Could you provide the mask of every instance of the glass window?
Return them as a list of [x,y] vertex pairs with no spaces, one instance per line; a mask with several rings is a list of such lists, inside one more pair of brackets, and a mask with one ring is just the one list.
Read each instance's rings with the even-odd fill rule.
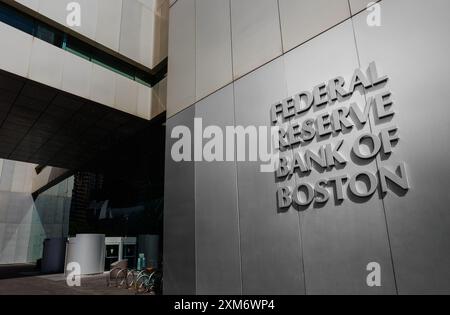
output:
[[152,79],[150,75],[142,71],[140,71],[136,73],[135,80],[140,83],[147,86],[151,87],[152,85]]
[[76,55],[99,65],[137,82],[149,86],[159,81],[158,78],[144,71],[113,55],[111,55],[81,40],[55,28],[4,3],[0,1],[0,21],[22,31]]
[[71,36],[67,36],[67,39],[65,45],[65,49],[70,52],[80,57],[90,61],[92,53],[91,52],[91,47],[87,44]]
[[51,28],[46,25],[41,23],[37,23],[36,25],[35,36],[36,37],[53,45],[60,47],[62,47],[63,40],[64,36],[63,33],[62,33]]
[[2,3],[0,3],[0,21],[13,27],[29,34],[33,35],[34,24],[34,20],[14,9],[9,7]]
[[134,70],[133,67],[122,61],[103,52],[98,50],[93,53],[92,58],[92,62],[100,65],[108,69],[124,76],[132,80],[135,80]]

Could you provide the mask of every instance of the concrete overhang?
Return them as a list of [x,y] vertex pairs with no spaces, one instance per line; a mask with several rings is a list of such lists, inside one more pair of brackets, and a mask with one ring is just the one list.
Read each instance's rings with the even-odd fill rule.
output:
[[125,141],[147,126],[149,121],[113,108],[88,100],[5,71],[0,70],[0,158],[76,170],[103,152],[107,151],[113,146]]

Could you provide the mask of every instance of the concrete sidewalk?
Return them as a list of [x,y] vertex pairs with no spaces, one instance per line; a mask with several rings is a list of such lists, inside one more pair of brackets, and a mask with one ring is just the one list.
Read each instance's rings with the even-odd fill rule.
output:
[[121,289],[112,287],[107,287],[106,282],[106,275],[87,276],[82,278],[80,287],[67,287],[65,276],[63,274],[49,275],[40,275],[35,269],[33,265],[9,265],[7,266],[0,266],[0,295],[135,295],[134,290]]

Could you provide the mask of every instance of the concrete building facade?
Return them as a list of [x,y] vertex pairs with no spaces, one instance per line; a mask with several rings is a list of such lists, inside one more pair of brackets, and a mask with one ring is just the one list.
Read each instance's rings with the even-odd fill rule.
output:
[[[35,262],[42,256],[42,246],[44,238],[67,237],[69,233],[69,213],[74,179],[71,175],[90,160],[144,128],[154,118],[165,112],[166,92],[165,65],[167,61],[168,0],[100,0],[78,1],[79,7],[69,5],[72,1],[49,0],[15,1],[0,1],[0,37],[3,41],[0,56],[0,192],[0,264],[6,264]],[[79,14],[80,25],[69,24],[70,13]]]

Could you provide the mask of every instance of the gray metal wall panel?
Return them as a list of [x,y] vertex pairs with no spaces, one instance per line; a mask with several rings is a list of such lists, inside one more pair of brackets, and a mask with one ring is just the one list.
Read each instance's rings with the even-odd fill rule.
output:
[[171,157],[171,150],[172,146],[175,142],[171,137],[172,129],[177,126],[182,125],[187,127],[193,130],[193,123],[195,112],[195,107],[190,107],[167,121],[167,129],[165,179],[165,198],[164,221],[164,293],[171,295],[196,294],[196,286],[195,235],[195,191],[194,187],[195,175],[195,166],[194,162],[185,162],[175,163]]
[[[307,209],[301,212],[301,226],[307,294],[395,294],[395,286],[384,213],[380,196],[375,195],[368,200],[350,199],[347,191],[348,181],[344,191],[345,200],[341,203],[334,201],[332,187],[328,187],[332,198],[324,205],[314,203]],[[287,82],[289,96],[305,90],[309,91],[318,84],[332,79],[339,74],[349,82],[355,69],[359,68],[351,21],[348,21],[292,51],[285,56]],[[334,147],[338,141],[343,140],[343,146],[339,151],[349,161],[345,167],[323,171],[313,170],[309,175],[301,177],[296,174],[297,184],[306,183],[313,185],[319,180],[344,175],[352,176],[362,171],[377,173],[377,166],[374,160],[369,163],[351,157],[351,149],[357,137],[365,133],[370,133],[370,125],[354,127],[351,132],[334,134],[329,138],[315,139],[306,146],[296,147],[295,151],[303,152],[308,149],[317,152],[321,146],[331,143]],[[339,107],[348,107],[353,101],[363,108],[367,102],[360,92],[356,92],[351,99],[318,108],[314,106],[307,114],[298,119],[299,123],[309,118],[313,119],[324,113],[328,113]],[[371,262],[379,263],[383,272],[382,287],[368,287],[366,283],[367,272],[366,267]]]
[[[241,250],[244,294],[304,294],[304,285],[298,212],[292,208],[285,212],[277,211],[276,193],[278,186],[273,173],[260,173],[260,162],[238,162],[238,182],[241,235]],[[270,118],[269,109],[272,104],[286,97],[286,85],[283,58],[280,58],[235,83],[236,124],[243,126],[270,126]]]
[[[196,162],[195,168],[196,204],[196,235],[197,269],[197,294],[234,295],[241,295],[241,286],[239,221],[237,205],[237,190],[236,167],[235,162]],[[221,127],[225,134],[225,126],[234,126],[234,109],[233,86],[229,85],[196,105],[196,117],[203,119],[203,127],[214,126]]]
[[375,2],[376,1],[371,0],[349,0],[350,7],[352,15],[356,14],[361,11],[366,9],[369,5],[371,3]]
[[443,35],[450,27],[450,2],[445,0],[436,0],[431,3],[418,0],[385,0],[381,2],[382,27],[369,27],[366,22],[366,16],[364,12],[354,18],[356,35],[362,66],[374,60],[378,63],[379,71],[391,77],[387,87],[393,94],[395,115],[391,123],[380,125],[377,121],[376,131],[395,124],[399,129],[400,142],[395,146],[391,158],[381,160],[381,165],[391,169],[399,162],[406,162],[411,189],[406,195],[401,190],[388,194],[385,199],[389,229],[393,250],[394,265],[400,294],[431,293],[450,293],[450,214],[449,210],[450,196],[448,189],[450,185],[450,169],[448,165],[448,158],[450,154],[450,143],[448,139],[450,132],[450,112],[448,104],[450,93],[446,79],[450,72],[448,57],[450,53],[450,37]]
[[279,5],[282,33],[283,47],[285,52],[303,43],[333,26],[350,17],[349,6],[347,0],[336,0],[332,1],[326,0],[279,0]]
[[[318,207],[298,213],[293,207],[284,213],[277,212],[276,195],[277,183],[273,174],[259,172],[260,163],[238,162],[237,167],[243,294],[258,294],[345,293],[357,294],[374,293],[395,293],[395,279],[400,294],[417,293],[450,293],[450,287],[450,231],[449,198],[450,172],[446,162],[450,152],[450,144],[446,140],[450,132],[447,101],[450,93],[443,80],[450,72],[447,59],[450,49],[450,41],[441,35],[449,26],[449,1],[437,0],[432,8],[422,1],[384,0],[382,4],[382,27],[367,27],[367,14],[363,12],[354,18],[356,36],[360,59],[356,55],[350,21],[343,24],[235,82],[236,125],[269,125],[269,108],[272,103],[338,75],[349,77],[360,61],[363,67],[376,60],[380,72],[390,75],[388,87],[394,94],[396,117],[390,122],[398,126],[401,139],[390,158],[377,160],[379,164],[390,169],[399,162],[406,162],[408,175],[412,189],[406,194],[398,190],[388,193],[383,203],[377,193],[369,200],[347,200],[336,206],[333,199],[323,208]],[[207,225],[223,218],[230,220],[229,212],[214,216],[215,207],[207,213],[213,189],[208,186],[208,193],[203,194],[199,191],[210,178],[217,180],[225,175],[205,171],[211,166],[200,164],[197,172],[193,163],[172,164],[169,155],[167,162],[165,237],[165,279],[166,293],[212,293],[217,282],[211,283],[210,267],[218,257],[215,253],[207,253],[207,249],[222,246],[223,239],[205,236],[213,228]],[[382,268],[382,288],[368,288],[366,284],[366,265],[371,261],[380,263]],[[372,130],[367,126],[344,136],[330,140],[346,139],[345,152],[356,136],[364,132],[379,133],[381,129],[392,124],[381,124],[372,118]],[[353,159],[347,167],[331,174],[353,174],[362,170],[377,171],[376,163],[361,164]],[[168,131],[177,122],[192,120],[193,114],[190,109],[169,120]],[[290,185],[303,181],[312,182],[330,175],[326,172],[283,183]],[[220,117],[222,108],[207,114],[208,99],[204,103],[205,117]],[[356,94],[352,100],[364,104],[364,96]],[[192,187],[197,173],[197,193]],[[193,215],[195,206],[194,194],[197,198],[197,213]],[[220,198],[233,192],[220,192]],[[198,249],[195,248],[195,222]],[[310,148],[317,149],[316,142]],[[393,254],[391,258],[389,244]]]
[[282,51],[281,33],[278,9],[278,2],[274,0],[231,0],[231,10],[233,61],[233,77],[236,79],[242,76],[269,61],[281,55]]

